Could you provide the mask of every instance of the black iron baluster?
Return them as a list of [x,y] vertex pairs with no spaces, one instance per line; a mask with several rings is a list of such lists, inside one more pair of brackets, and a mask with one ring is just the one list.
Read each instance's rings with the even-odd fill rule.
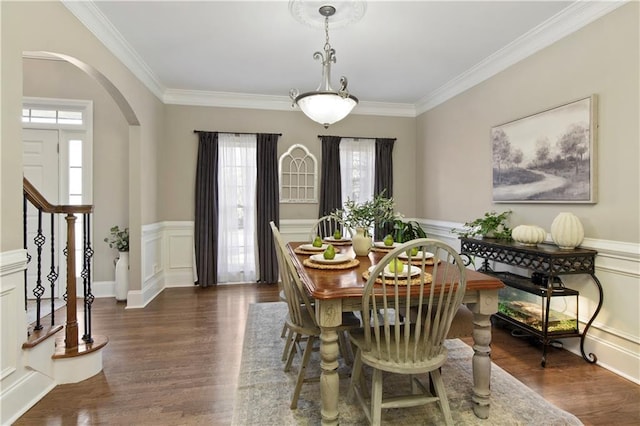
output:
[[85,332],[81,340],[91,344],[93,341],[91,329],[91,316],[92,304],[94,300],[94,296],[91,289],[91,259],[93,255],[93,250],[91,246],[90,229],[90,214],[83,214],[83,225],[84,229],[83,236],[84,247],[83,254],[83,270],[81,275],[83,279],[84,297],[84,310]]
[[27,264],[24,271],[24,308],[26,312],[28,309],[28,283],[27,278],[28,266],[30,262],[31,257],[28,251],[28,244],[27,215],[27,210],[28,206],[27,201],[27,196],[23,194],[23,239],[24,249],[27,255]]
[[37,248],[37,271],[36,286],[33,291],[34,295],[36,298],[36,323],[35,330],[42,330],[43,327],[41,323],[41,302],[45,289],[42,283],[42,247],[46,241],[46,239],[42,231],[42,210],[38,209],[38,229],[36,237],[34,237],[34,242]]
[[55,260],[55,214],[51,212],[51,251],[51,262],[50,271],[46,278],[50,281],[51,299],[51,326],[55,326],[55,285],[58,278],[58,273],[56,269]]

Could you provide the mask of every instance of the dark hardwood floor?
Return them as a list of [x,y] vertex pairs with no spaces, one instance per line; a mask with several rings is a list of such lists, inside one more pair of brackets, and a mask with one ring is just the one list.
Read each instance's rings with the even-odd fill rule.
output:
[[[250,303],[278,301],[277,287],[265,285],[231,285],[205,289],[199,287],[166,289],[144,309],[125,309],[125,303],[116,303],[114,299],[96,299],[93,310],[93,333],[109,336],[109,342],[103,354],[103,372],[80,383],[57,386],[17,421],[14,425],[230,425],[240,363],[247,310]],[[526,339],[513,337],[501,327],[494,327],[492,360],[554,404],[576,415],[586,425],[640,425],[640,386],[622,378],[567,351],[551,348],[545,369],[540,366],[540,348]]]

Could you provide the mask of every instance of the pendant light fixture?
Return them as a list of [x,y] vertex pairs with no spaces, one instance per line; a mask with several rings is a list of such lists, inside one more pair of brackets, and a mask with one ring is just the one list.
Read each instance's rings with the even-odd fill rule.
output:
[[335,50],[331,46],[329,40],[329,18],[335,14],[336,8],[330,5],[324,5],[319,8],[319,13],[324,17],[325,39],[324,52],[316,51],[313,56],[314,59],[322,61],[322,80],[316,90],[299,94],[298,89],[291,89],[289,94],[293,102],[292,106],[298,105],[305,115],[327,128],[332,124],[341,120],[347,116],[358,103],[358,99],[347,91],[347,78],[343,76],[340,79],[340,87],[337,91],[332,88],[330,83],[331,73],[331,64],[336,62]]

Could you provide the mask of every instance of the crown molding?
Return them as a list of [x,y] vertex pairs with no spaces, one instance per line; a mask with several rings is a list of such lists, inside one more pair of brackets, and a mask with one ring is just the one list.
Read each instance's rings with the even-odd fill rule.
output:
[[[292,100],[286,96],[274,96],[255,94],[247,94],[190,90],[167,89],[161,99],[165,104],[235,108],[241,108],[286,111],[300,111],[292,106]],[[364,102],[358,104],[350,114],[357,115],[373,115],[403,117],[416,117],[415,107],[411,104],[372,102]]]
[[67,0],[60,0],[65,7],[92,33],[106,46],[108,50],[112,52],[158,99],[162,99],[165,88],[160,82],[152,71],[137,53],[98,8],[92,0],[87,1]]
[[417,114],[421,114],[441,104],[455,96],[488,79],[518,62],[569,35],[628,2],[628,0],[616,0],[610,1],[584,2],[580,1],[576,2],[488,57],[418,101],[416,105]]
[[[414,105],[363,101],[357,105],[352,114],[404,117],[415,117],[441,104],[455,96],[486,80],[527,57],[567,36],[628,2],[630,0],[614,0],[612,1],[577,1],[545,22],[539,25],[503,48],[422,98]],[[290,98],[284,96],[273,96],[253,94],[167,89],[161,84],[153,72],[94,4],[92,0],[86,1],[60,0],[64,5],[156,96],[166,104],[292,111]]]

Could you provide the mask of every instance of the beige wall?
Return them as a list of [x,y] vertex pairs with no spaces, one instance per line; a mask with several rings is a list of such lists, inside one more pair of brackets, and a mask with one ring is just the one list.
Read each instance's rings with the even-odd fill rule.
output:
[[[639,3],[633,2],[619,8],[595,22],[443,104],[419,116],[417,122],[417,160],[429,166],[420,170],[419,179],[422,183],[417,210],[418,217],[463,222],[479,217],[487,210],[513,210],[511,224],[531,223],[542,226],[548,231],[554,217],[561,211],[571,211],[578,215],[584,224],[586,237],[631,242],[640,242],[640,201],[639,64]],[[597,94],[599,102],[599,125],[597,147],[597,180],[599,196],[597,204],[492,204],[491,146],[489,137],[490,127],[593,94]]]
[[[382,117],[353,115],[327,129],[306,118],[300,111],[275,111],[166,105],[165,137],[159,155],[159,167],[161,171],[159,178],[159,214],[161,220],[193,220],[195,175],[198,139],[192,130],[204,130],[230,132],[282,133],[278,145],[278,154],[282,154],[292,145],[297,143],[305,145],[316,157],[321,165],[321,143],[317,136],[321,134],[354,137],[386,137],[397,138],[394,148],[394,195],[398,210],[409,217],[415,214],[414,162],[415,142],[415,118]],[[281,219],[303,219],[318,218],[318,204],[281,204]]]

